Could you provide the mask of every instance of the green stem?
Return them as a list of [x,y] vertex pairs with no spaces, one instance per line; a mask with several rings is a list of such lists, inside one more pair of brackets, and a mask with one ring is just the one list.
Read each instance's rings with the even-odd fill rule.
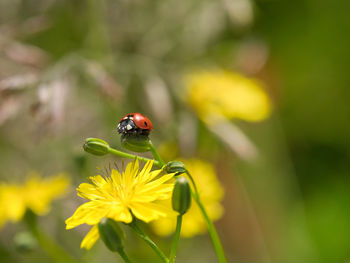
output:
[[[223,248],[215,227],[211,220],[210,219],[205,209],[200,200],[199,193],[194,180],[188,170],[186,170],[186,174],[187,174],[192,184],[195,191],[195,192],[191,191],[191,193],[193,197],[198,205],[203,216],[207,224],[208,230],[218,259],[220,263],[227,263],[227,262]],[[162,166],[165,164],[158,153],[151,141],[149,141],[150,143],[150,149],[154,157]]]
[[158,247],[148,236],[138,225],[136,221],[136,219],[134,219],[129,225],[149,246],[153,249],[162,260],[165,263],[169,263],[169,261],[167,257],[165,255]]
[[[109,147],[108,152],[109,153],[120,157],[134,159],[136,158],[141,161],[146,162],[151,160],[153,160],[148,158],[139,156],[132,154],[127,153],[117,150],[113,148]],[[164,165],[159,162],[160,161],[154,160],[154,165],[159,166],[157,167],[161,167]]]
[[214,247],[214,249],[217,255],[218,261],[221,263],[227,263],[227,262],[223,248],[219,237],[215,227],[213,223],[210,219],[206,211],[197,194],[193,192],[191,192],[193,197],[197,204],[206,222],[211,240]]
[[199,192],[196,185],[194,180],[193,178],[187,169],[186,168],[186,173],[188,176],[191,182],[195,192],[196,196],[198,196],[198,200],[199,198]]
[[119,254],[123,259],[125,263],[131,263],[130,259],[129,259],[124,250],[125,249],[120,249],[118,252]]
[[77,262],[77,260],[75,259],[64,250],[64,248],[59,245],[56,241],[52,239],[43,232],[39,228],[37,224],[37,218],[35,214],[30,210],[27,210],[23,220],[24,220],[32,234],[37,240],[39,244],[46,253],[51,257],[53,261],[58,263],[67,262]]
[[191,191],[192,196],[196,202],[199,207],[202,214],[206,222],[211,239],[218,259],[220,263],[225,263],[227,262],[223,248],[219,237],[215,227],[213,223],[210,219],[202,203],[201,204],[199,193],[194,180],[190,173],[186,169],[186,173],[190,179],[192,183],[195,192]]
[[169,258],[169,263],[174,263],[175,261],[176,254],[178,243],[180,236],[182,221],[182,215],[178,215],[177,217],[177,221],[175,233],[173,241]]
[[151,140],[149,140],[149,144],[151,152],[154,157],[159,163],[161,166],[165,165],[165,163],[162,159],[158,153]]

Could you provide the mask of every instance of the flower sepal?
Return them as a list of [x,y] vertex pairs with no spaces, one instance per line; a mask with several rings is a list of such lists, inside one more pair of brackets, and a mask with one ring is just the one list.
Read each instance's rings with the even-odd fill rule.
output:
[[124,247],[123,242],[125,238],[125,234],[122,229],[117,222],[112,219],[108,218],[103,218],[98,224],[98,228],[100,236],[103,241],[109,250],[113,251],[114,252],[118,252],[122,251]]
[[191,193],[190,186],[188,180],[184,177],[182,176],[176,179],[174,188],[172,196],[172,204],[173,210],[177,211],[180,215],[182,215],[186,213],[190,207],[191,205]]
[[15,245],[16,250],[17,250],[21,253],[25,253],[30,252],[36,249],[38,245],[38,243],[33,234],[27,231],[23,231],[21,232],[20,232],[15,235],[13,240]]
[[182,162],[178,161],[171,161],[167,163],[165,168],[167,173],[176,173],[176,175],[179,175],[186,172],[186,168],[184,164]]
[[122,147],[128,150],[135,152],[145,152],[150,151],[150,144],[149,137],[146,135],[141,135],[127,134],[123,134],[121,137],[121,143]]

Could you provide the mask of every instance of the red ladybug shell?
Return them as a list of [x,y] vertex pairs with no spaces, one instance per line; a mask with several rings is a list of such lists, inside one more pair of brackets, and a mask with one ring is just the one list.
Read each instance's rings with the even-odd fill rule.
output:
[[145,116],[139,113],[130,113],[126,115],[119,121],[121,121],[128,118],[132,119],[134,123],[138,128],[152,131],[153,130],[153,126],[151,121]]

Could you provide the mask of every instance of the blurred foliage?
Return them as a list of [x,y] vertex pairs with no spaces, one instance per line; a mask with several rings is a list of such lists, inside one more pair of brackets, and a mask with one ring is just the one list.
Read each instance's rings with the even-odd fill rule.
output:
[[[152,139],[156,145],[172,145],[173,152],[166,149],[168,157],[201,158],[212,163],[225,189],[224,205],[225,213],[217,225],[230,261],[245,262],[303,262],[348,261],[350,256],[347,245],[350,241],[349,175],[350,169],[350,115],[349,98],[350,38],[349,1],[305,0],[289,1],[267,0],[178,1],[144,0],[117,1],[21,0],[1,0],[0,5],[0,160],[0,180],[8,183],[21,182],[29,170],[36,170],[45,175],[66,171],[71,175],[75,186],[97,172],[96,165],[102,168],[117,159],[100,159],[83,152],[82,145],[86,137],[96,137],[104,139],[117,148],[120,144],[115,128],[120,118],[129,112],[142,112],[152,120],[154,127]],[[273,114],[269,119],[260,123],[233,121],[224,124],[230,137],[244,135],[258,152],[255,159],[240,159],[224,137],[202,122],[183,100],[183,78],[186,74],[203,69],[224,69],[262,80],[268,88],[267,92],[274,104]],[[39,225],[76,257],[88,262],[116,262],[115,256],[107,251],[100,242],[89,253],[79,249],[79,243],[85,231],[64,231],[64,221],[81,202],[72,191],[70,197],[56,203],[50,214],[39,219]],[[47,262],[51,260],[37,246],[26,252],[17,250],[14,237],[26,229],[24,223],[8,224],[0,230],[0,262]],[[209,238],[204,235],[180,242],[178,262],[215,262]],[[154,255],[135,236],[127,232],[126,250],[135,261],[154,261]],[[169,247],[170,239],[159,238],[159,242],[164,249]]]

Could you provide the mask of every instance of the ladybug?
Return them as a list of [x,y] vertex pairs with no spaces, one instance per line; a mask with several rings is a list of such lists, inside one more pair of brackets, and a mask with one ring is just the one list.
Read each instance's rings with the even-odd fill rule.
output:
[[118,133],[125,135],[127,134],[140,135],[149,135],[149,133],[153,130],[153,126],[151,121],[146,117],[139,113],[130,113],[121,118],[117,127]]

